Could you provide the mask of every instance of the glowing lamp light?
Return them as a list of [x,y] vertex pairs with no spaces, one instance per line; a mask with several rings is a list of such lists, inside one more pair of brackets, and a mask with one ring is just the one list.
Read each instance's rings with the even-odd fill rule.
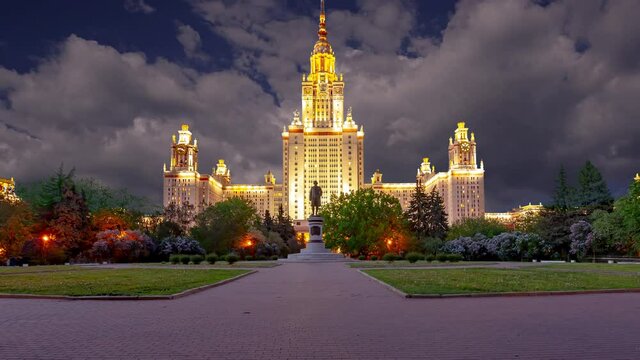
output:
[[1,256],[5,255],[6,251],[4,248],[0,248],[0,256]]
[[253,245],[253,242],[251,240],[247,240],[245,244],[248,248],[249,247]]
[[390,245],[388,246],[392,245],[392,240],[387,240],[387,245]]
[[50,236],[48,235],[44,235],[42,236],[42,240],[45,244],[46,243],[50,240]]

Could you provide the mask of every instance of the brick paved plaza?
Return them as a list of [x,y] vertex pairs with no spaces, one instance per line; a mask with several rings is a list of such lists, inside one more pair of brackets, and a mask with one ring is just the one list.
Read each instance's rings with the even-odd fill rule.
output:
[[230,284],[181,299],[168,301],[68,301],[0,299],[0,359],[99,359],[103,358],[160,359],[170,358],[235,359],[472,359],[504,358],[519,359],[637,359],[640,355],[640,294],[579,295],[575,296],[455,299],[405,299],[340,263],[326,264],[286,264],[272,269],[260,269],[258,273]]

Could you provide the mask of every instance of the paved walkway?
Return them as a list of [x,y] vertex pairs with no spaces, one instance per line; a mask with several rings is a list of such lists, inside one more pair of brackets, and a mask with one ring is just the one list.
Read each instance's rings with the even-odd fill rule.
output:
[[345,265],[335,264],[289,264],[269,269],[260,269],[258,273],[225,286],[174,301],[113,302],[0,299],[0,359],[97,359],[102,358],[155,359],[443,359],[637,359],[640,355],[640,294],[585,295],[527,298],[423,299],[404,299]]

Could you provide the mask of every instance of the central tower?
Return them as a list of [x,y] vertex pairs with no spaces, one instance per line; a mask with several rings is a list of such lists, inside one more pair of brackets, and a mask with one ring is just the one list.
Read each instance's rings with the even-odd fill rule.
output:
[[306,219],[311,210],[308,191],[316,180],[323,189],[322,204],[329,203],[331,196],[356,190],[364,185],[363,152],[364,132],[362,126],[359,131],[351,110],[347,111],[345,120],[344,105],[344,86],[343,75],[336,72],[336,61],[332,46],[328,40],[324,0],[322,0],[319,24],[318,37],[310,57],[310,73],[302,75],[301,91],[302,103],[302,112],[295,111],[290,125],[283,130],[283,181],[284,203],[288,205],[288,215],[297,220]]

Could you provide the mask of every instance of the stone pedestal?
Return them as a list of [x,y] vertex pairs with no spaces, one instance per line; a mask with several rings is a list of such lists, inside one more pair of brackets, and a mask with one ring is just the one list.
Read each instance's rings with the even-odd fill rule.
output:
[[313,262],[336,261],[347,261],[347,259],[341,254],[334,253],[325,247],[322,234],[323,226],[323,218],[319,216],[311,216],[308,220],[310,237],[305,249],[302,249],[300,253],[288,255],[287,261]]

